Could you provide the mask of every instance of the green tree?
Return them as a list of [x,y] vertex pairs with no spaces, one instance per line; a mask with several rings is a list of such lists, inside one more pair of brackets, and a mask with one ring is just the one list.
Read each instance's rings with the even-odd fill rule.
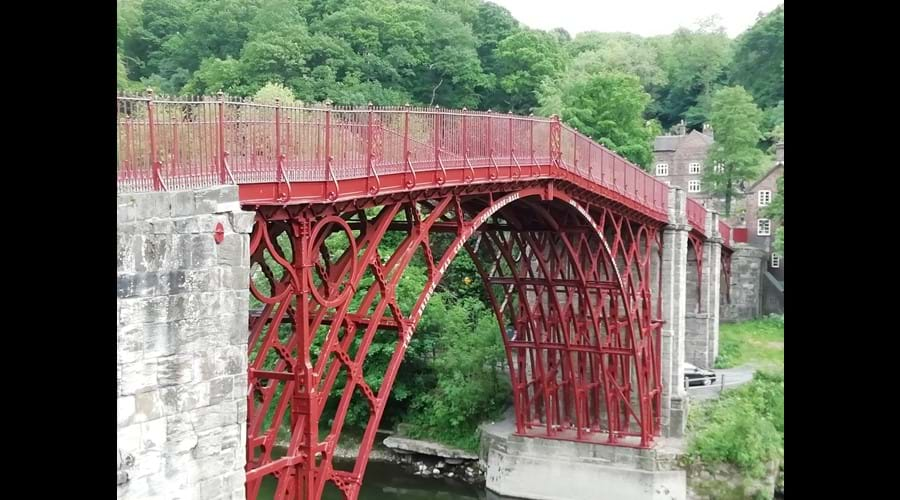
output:
[[716,134],[716,140],[710,149],[707,164],[715,167],[705,169],[704,180],[711,194],[725,198],[725,215],[730,216],[732,199],[740,193],[739,187],[741,183],[755,179],[764,156],[758,145],[763,136],[760,130],[762,113],[753,101],[752,96],[740,86],[723,88],[716,92],[712,99],[710,122]]
[[680,29],[670,36],[657,38],[656,42],[660,52],[660,61],[667,74],[668,85],[660,97],[659,118],[664,127],[669,127],[684,118],[690,127],[697,128],[708,120],[712,95],[718,85],[724,82],[725,70],[732,58],[731,40],[727,36],[723,28],[715,25],[715,20],[711,19],[701,22],[697,30]]
[[480,2],[475,16],[472,22],[472,29],[477,41],[477,51],[483,68],[485,72],[485,81],[483,85],[483,94],[482,107],[506,112],[509,108],[503,92],[499,87],[499,80],[498,75],[500,64],[497,54],[497,48],[500,42],[521,30],[519,23],[506,9],[491,2]]
[[203,61],[198,69],[182,89],[183,93],[198,95],[205,94],[207,95],[222,91],[230,95],[245,96],[253,94],[246,82],[245,76],[240,61],[232,58],[221,59],[215,58],[208,58]]
[[784,174],[777,180],[777,191],[771,203],[765,211],[766,216],[770,217],[777,225],[776,236],[774,243],[775,250],[782,255],[784,255]]
[[269,82],[254,94],[254,102],[274,104],[277,101],[284,105],[294,105],[296,100],[293,93],[290,89],[278,83],[273,83]]
[[763,108],[770,108],[778,105],[779,101],[784,101],[784,6],[780,5],[770,13],[760,17],[752,27],[738,37],[735,43],[735,54],[731,71],[731,81],[747,89],[753,96],[756,103]]
[[661,131],[657,123],[643,119],[643,115],[650,101],[650,95],[645,92],[636,76],[615,72],[586,74],[571,78],[565,75],[546,85],[541,94],[541,114],[558,114],[564,122],[646,169],[652,161],[652,140]]
[[501,41],[497,47],[498,67],[498,75],[500,87],[505,94],[505,101],[509,110],[525,114],[538,104],[537,92],[544,80],[560,74],[565,66],[565,59],[561,44],[556,35],[536,30],[522,30]]

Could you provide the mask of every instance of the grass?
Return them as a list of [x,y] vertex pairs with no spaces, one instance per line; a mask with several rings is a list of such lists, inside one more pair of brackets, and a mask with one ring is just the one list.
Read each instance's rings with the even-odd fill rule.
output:
[[778,373],[784,373],[784,316],[773,316],[746,322],[720,325],[720,334],[719,355],[716,361],[715,368],[728,368],[746,365],[752,366],[760,370]]

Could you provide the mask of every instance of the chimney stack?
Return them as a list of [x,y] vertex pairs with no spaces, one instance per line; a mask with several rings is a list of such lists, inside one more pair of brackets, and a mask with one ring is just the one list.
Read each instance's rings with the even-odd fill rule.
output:
[[684,120],[682,120],[677,124],[675,125],[674,129],[675,135],[680,136],[684,136],[686,133],[686,125]]
[[706,123],[704,123],[702,133],[714,139],[714,132],[710,124]]

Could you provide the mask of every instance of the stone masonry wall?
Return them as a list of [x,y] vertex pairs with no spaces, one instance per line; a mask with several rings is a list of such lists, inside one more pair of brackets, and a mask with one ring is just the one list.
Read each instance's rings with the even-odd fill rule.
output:
[[766,251],[738,243],[732,256],[730,287],[730,305],[725,299],[725,285],[721,286],[721,320],[728,322],[744,321],[758,318],[761,313],[761,292],[763,266],[766,255]]
[[[235,186],[192,192],[117,195],[117,497],[121,499],[244,499],[249,257],[249,235],[255,214],[241,211]],[[221,224],[225,237],[218,245],[213,238],[217,224]]]

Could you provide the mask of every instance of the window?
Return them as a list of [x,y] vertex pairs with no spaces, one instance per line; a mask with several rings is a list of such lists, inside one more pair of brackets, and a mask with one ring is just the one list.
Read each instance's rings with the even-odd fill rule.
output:
[[771,200],[771,190],[761,190],[757,192],[758,198],[758,206],[762,207],[770,204]]
[[658,163],[656,166],[656,176],[668,176],[669,174],[669,167],[667,163]]
[[770,236],[771,232],[770,221],[769,219],[758,219],[757,224],[757,232],[758,236]]
[[692,193],[696,193],[701,191],[701,181],[697,180],[690,180],[688,183],[688,192]]
[[702,166],[700,162],[691,162],[689,165],[689,174],[697,174],[701,173],[701,170]]
[[720,163],[716,163],[713,168],[715,173],[724,173],[725,167],[724,169],[724,165]]
[[771,267],[774,268],[780,268],[780,259],[781,261],[780,255],[776,253],[772,253],[771,256]]

